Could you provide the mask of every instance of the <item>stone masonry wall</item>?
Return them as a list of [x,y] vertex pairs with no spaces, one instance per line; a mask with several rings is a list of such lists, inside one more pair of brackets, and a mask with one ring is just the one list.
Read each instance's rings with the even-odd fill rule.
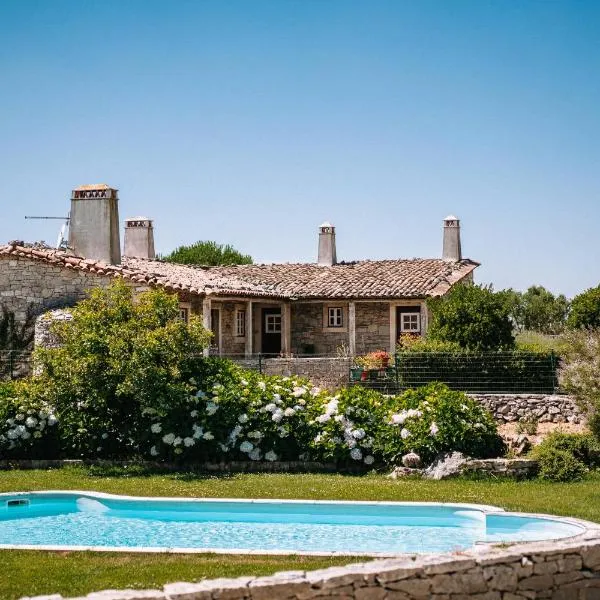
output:
[[[220,303],[214,303],[214,308],[220,309],[220,325],[221,329],[220,334],[222,351],[226,354],[230,354],[243,356],[245,352],[245,338],[238,338],[236,335],[236,325],[235,321],[236,305],[234,302],[222,302]],[[240,305],[241,310],[246,306]]]
[[[335,355],[337,348],[343,345],[348,346],[348,334],[347,325],[339,330],[324,328],[324,303],[304,303],[291,305],[291,321],[292,325],[291,336],[291,351],[296,354],[308,354],[307,349],[312,346],[315,354],[322,354]],[[347,319],[347,303],[338,303],[344,309],[344,318]]]
[[98,286],[106,286],[112,281],[111,277],[101,276],[72,269],[60,268],[56,266],[22,258],[1,256],[0,261],[0,303],[4,303],[10,311],[14,311],[17,321],[24,321],[29,305],[37,313],[41,313],[47,310],[74,305],[78,301],[84,298],[86,290]]
[[[314,353],[320,355],[335,355],[338,348],[344,346],[348,348],[349,344],[348,327],[348,302],[331,302],[323,303],[305,303],[293,304],[291,308],[292,314],[291,349],[294,354],[307,354],[307,346],[313,346]],[[384,302],[356,302],[355,329],[356,350],[357,354],[365,354],[372,351],[384,349],[389,349],[390,331],[390,313],[389,304]],[[340,330],[324,328],[324,306],[339,306],[343,308],[344,314],[344,325]]]
[[[554,600],[597,600],[600,596],[600,528],[592,526],[584,534],[569,539],[498,546],[485,544],[452,554],[434,555],[407,555],[403,557],[306,572],[302,571],[281,572],[269,577],[248,577],[208,580],[197,583],[174,583],[165,585],[162,590],[139,590],[107,591],[87,595],[87,600],[226,600],[270,600],[275,599],[298,600],[458,600],[533,600],[550,598]],[[62,600],[58,595],[44,596],[44,600]]]
[[379,350],[389,350],[390,340],[390,309],[388,303],[380,302],[375,302],[371,303],[356,303],[356,353],[360,355]]
[[333,390],[347,385],[349,377],[349,370],[353,360],[349,358],[275,358],[273,359],[264,359],[262,363],[262,372],[268,375],[280,375],[287,376],[296,375],[310,379],[316,386]]
[[569,396],[563,395],[523,394],[469,394],[487,408],[499,422],[513,422],[521,420],[535,419],[541,422],[566,423],[580,423],[584,421],[584,416],[578,407],[574,399]]

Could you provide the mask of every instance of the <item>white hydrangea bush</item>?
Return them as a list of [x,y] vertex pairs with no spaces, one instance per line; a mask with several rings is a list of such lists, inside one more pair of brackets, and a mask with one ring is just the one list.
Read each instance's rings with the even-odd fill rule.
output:
[[7,383],[2,385],[0,392],[0,459],[13,458],[55,458],[59,453],[58,438],[58,419],[52,406],[43,401],[30,398],[26,391],[26,387],[18,384]]
[[387,410],[379,434],[378,441],[384,463],[397,464],[405,453],[416,452],[426,465],[442,452],[459,451],[474,457],[500,456],[504,451],[502,441],[497,432],[497,426],[491,414],[480,404],[461,392],[452,390],[443,384],[433,383],[418,389],[405,391],[402,395],[389,399]]
[[334,394],[323,394],[316,397],[311,407],[311,425],[315,434],[309,445],[309,454],[319,459],[353,464],[370,466],[381,461],[381,455],[378,449],[377,441],[386,407],[385,397],[380,393],[359,387],[354,387],[348,389],[340,390]]
[[313,399],[323,392],[300,378],[272,376],[265,376],[230,365],[210,377],[190,378],[192,390],[185,406],[176,416],[171,410],[167,415],[146,408],[145,414],[149,419],[148,454],[155,458],[181,457],[182,459],[227,461],[244,460],[260,461],[301,460],[309,457],[306,452],[312,432],[306,413]]

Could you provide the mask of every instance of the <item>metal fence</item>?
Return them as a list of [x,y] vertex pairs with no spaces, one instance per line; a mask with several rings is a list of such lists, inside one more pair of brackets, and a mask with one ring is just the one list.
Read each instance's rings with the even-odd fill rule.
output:
[[560,393],[557,374],[558,358],[552,353],[543,354],[517,351],[512,352],[460,353],[435,352],[417,353],[399,353],[395,355],[393,364],[386,368],[366,370],[359,367],[352,368],[350,372],[350,383],[392,393],[423,386],[433,382],[441,382],[456,390],[478,393],[540,393],[547,394]]
[[17,351],[12,350],[10,351],[0,351],[0,380],[16,379],[30,375],[31,356],[31,352]]
[[[424,353],[396,353],[390,365],[384,368],[371,369],[355,366],[350,367],[349,383],[379,390],[385,393],[397,393],[407,389],[421,387],[432,382],[441,382],[456,390],[478,393],[542,393],[547,394],[560,393],[557,374],[558,366],[558,357],[552,353],[543,354],[518,351],[512,352],[464,353],[428,352]],[[29,375],[31,371],[31,352],[0,351],[0,379],[16,379]],[[263,373],[271,371],[266,362],[274,355],[256,354],[249,356],[242,354],[227,354],[220,357],[232,360],[244,368]],[[291,373],[306,376],[310,375],[293,367],[293,358],[320,358],[335,359],[331,356],[304,355],[287,358],[291,363],[285,367]],[[336,357],[347,362],[348,358]]]

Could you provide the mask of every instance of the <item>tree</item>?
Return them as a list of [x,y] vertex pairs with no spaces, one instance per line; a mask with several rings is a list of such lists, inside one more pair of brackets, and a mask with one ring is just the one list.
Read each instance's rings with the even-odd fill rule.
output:
[[428,337],[433,340],[457,343],[463,350],[480,351],[490,351],[514,348],[513,328],[505,298],[501,293],[495,293],[491,286],[481,286],[460,284],[454,286],[445,296],[431,299],[427,302],[433,316],[428,331]]
[[136,445],[145,435],[148,415],[166,412],[173,406],[187,404],[192,389],[189,380],[198,370],[202,360],[202,352],[209,342],[210,334],[203,329],[200,319],[192,316],[187,324],[180,319],[177,298],[160,289],[140,294],[134,301],[132,291],[120,280],[105,289],[95,288],[88,298],[72,309],[73,319],[54,323],[52,329],[60,345],[54,348],[38,348],[34,354],[37,376],[32,380],[43,393],[43,400],[56,409],[63,435],[71,445],[63,450],[70,455],[91,456],[122,456],[136,451]]
[[560,383],[563,389],[574,396],[583,410],[588,414],[588,425],[597,438],[600,439],[600,329],[579,329],[567,332],[564,337],[564,345],[562,351],[562,359],[559,374]]
[[237,251],[230,244],[225,245],[219,244],[213,241],[199,241],[191,245],[179,247],[166,256],[161,257],[164,261],[182,264],[216,266],[222,266],[248,264],[252,264],[253,260],[249,255],[244,255]]
[[535,331],[546,334],[557,334],[563,331],[566,321],[569,308],[569,303],[564,295],[555,296],[549,291],[542,286],[531,286],[521,297],[522,307],[521,309],[523,329]]
[[590,328],[600,328],[600,286],[589,289],[574,297],[571,303],[571,308],[567,323],[568,327],[573,329]]
[[511,288],[497,292],[497,293],[504,303],[510,319],[513,324],[513,328],[517,331],[523,331],[523,295],[522,293]]

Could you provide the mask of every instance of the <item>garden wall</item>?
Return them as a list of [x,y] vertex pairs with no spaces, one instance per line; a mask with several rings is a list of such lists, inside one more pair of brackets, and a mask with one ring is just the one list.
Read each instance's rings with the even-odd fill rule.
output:
[[[209,580],[198,583],[176,583],[164,585],[163,590],[125,591],[107,591],[88,595],[87,600],[214,600],[218,599],[261,600],[279,599],[298,600],[323,599],[354,600],[465,600],[469,598],[483,600],[534,600],[542,598],[592,600],[600,598],[600,527],[592,525],[585,534],[566,540],[515,544],[508,547],[495,547],[485,544],[453,554],[411,556],[332,568],[309,572],[298,571],[278,573],[269,577],[249,577]],[[60,595],[42,597],[46,600],[62,600]]]
[[314,385],[332,390],[344,387],[348,384],[349,374],[349,370],[352,363],[352,358],[276,358],[274,359],[265,359],[262,364],[262,373],[269,375],[280,375],[287,376],[296,375],[310,379]]
[[566,423],[580,423],[584,421],[584,415],[579,409],[574,399],[566,395],[522,394],[472,394],[467,394],[482,404],[494,415],[495,419],[501,422],[513,422],[521,420],[535,419],[541,422]]

